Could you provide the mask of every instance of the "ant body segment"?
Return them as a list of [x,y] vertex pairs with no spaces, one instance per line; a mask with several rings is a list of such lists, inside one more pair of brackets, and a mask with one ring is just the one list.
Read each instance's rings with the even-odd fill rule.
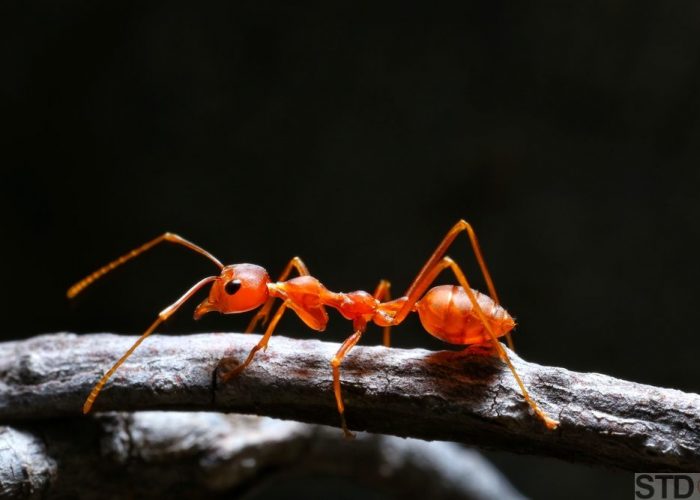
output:
[[[67,295],[71,299],[103,275],[164,241],[184,246],[208,258],[220,269],[220,275],[203,278],[171,305],[162,310],[150,326],[96,384],[84,403],[83,414],[90,411],[97,396],[112,375],[144,340],[197,292],[211,283],[209,295],[195,310],[193,318],[198,319],[208,312],[227,314],[242,313],[259,308],[245,331],[252,332],[260,321],[267,325],[263,336],[242,364],[222,375],[224,382],[237,375],[251,363],[257,351],[266,348],[270,338],[285,311],[290,308],[311,329],[323,332],[328,322],[327,306],[333,308],[353,323],[353,334],[346,339],[331,361],[334,395],[345,436],[352,436],[346,425],[340,381],[340,367],[344,358],[360,339],[370,322],[383,328],[383,344],[389,346],[389,328],[398,325],[412,312],[416,312],[424,328],[432,335],[448,343],[460,345],[483,345],[500,357],[511,371],[525,400],[548,429],[555,429],[559,423],[545,414],[531,397],[498,339],[504,336],[512,349],[510,332],[515,326],[514,320],[500,304],[490,275],[482,255],[475,232],[468,222],[460,220],[451,228],[410,285],[404,296],[391,300],[389,281],[381,280],[372,295],[362,290],[345,293],[330,291],[311,275],[299,256],[290,260],[277,281],[273,282],[264,268],[253,264],[237,264],[225,266],[209,252],[177,235],[165,233],[104,266],[69,288]],[[490,294],[486,295],[471,288],[463,271],[446,253],[457,236],[466,231]],[[429,288],[441,272],[450,268],[457,281],[458,285],[442,285]],[[276,298],[283,301],[270,318],[271,309]],[[293,269],[299,276],[288,279]]]

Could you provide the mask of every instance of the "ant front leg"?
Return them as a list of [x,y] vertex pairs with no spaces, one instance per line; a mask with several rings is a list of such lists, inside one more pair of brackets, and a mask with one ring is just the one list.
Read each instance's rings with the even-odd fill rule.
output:
[[346,438],[354,438],[354,434],[348,430],[344,412],[345,410],[341,392],[340,377],[340,366],[345,356],[359,341],[366,328],[365,324],[357,325],[354,333],[344,341],[340,348],[331,361],[333,376],[333,388],[339,414],[341,418],[341,426]]
[[204,286],[219,278],[215,276],[211,276],[203,279],[191,288],[181,297],[175,302],[161,311],[156,319],[151,325],[135,342],[125,353],[103,376],[92,389],[85,402],[83,408],[83,413],[86,414],[90,412],[95,400],[109,379],[143,341],[152,334],[154,330],[171,316],[190,298]]
[[[263,327],[267,321],[275,299],[275,297],[270,297],[254,316],[246,328],[245,333],[252,333],[261,319]],[[310,274],[307,267],[301,259],[297,256],[294,256],[287,264],[277,280],[278,282],[285,281],[294,268],[300,276],[305,276]]]
[[256,353],[261,349],[266,349],[268,342],[276,327],[287,308],[287,302],[285,301],[278,309],[274,315],[261,339],[252,349],[244,362],[222,375],[222,381],[226,382],[241,373],[252,361]]

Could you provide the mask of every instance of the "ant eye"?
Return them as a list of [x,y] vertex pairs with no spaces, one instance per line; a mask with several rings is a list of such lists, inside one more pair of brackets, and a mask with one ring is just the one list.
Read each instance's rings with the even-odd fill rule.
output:
[[241,281],[236,279],[234,280],[229,281],[224,285],[224,289],[227,294],[232,295],[236,293],[241,287]]

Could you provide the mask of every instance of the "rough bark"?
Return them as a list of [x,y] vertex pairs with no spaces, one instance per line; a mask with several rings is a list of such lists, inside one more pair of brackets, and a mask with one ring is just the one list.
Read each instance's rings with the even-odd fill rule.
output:
[[345,497],[377,497],[397,499],[417,496],[441,500],[502,498],[517,499],[523,498],[492,465],[477,453],[449,443],[428,443],[417,440],[364,434],[354,443],[347,443],[329,428],[259,417],[201,412],[138,412],[134,413],[104,413],[92,419],[65,418],[37,421],[18,428],[0,427],[0,498],[74,498],[78,499],[165,498],[177,499],[218,498],[269,498],[272,493],[284,492],[280,497],[336,496],[332,488],[344,488]]
[[[553,456],[572,461],[607,465],[632,470],[700,470],[700,396],[621,380],[598,374],[582,373],[526,362],[511,353],[513,362],[538,404],[562,423],[556,431],[548,431],[528,409],[509,371],[499,359],[476,354],[357,346],[342,366],[342,382],[350,428],[430,440],[447,440],[494,449]],[[276,336],[241,375],[225,385],[217,379],[217,366],[224,356],[241,362],[260,336],[236,334],[198,334],[185,336],[155,336],[146,341],[112,379],[96,402],[95,410],[210,410],[258,414],[313,423],[338,425],[338,418],[332,392],[329,362],[338,344]],[[0,419],[5,421],[78,415],[85,397],[101,374],[128,348],[135,338],[108,334],[81,335],[56,334],[0,345]]]

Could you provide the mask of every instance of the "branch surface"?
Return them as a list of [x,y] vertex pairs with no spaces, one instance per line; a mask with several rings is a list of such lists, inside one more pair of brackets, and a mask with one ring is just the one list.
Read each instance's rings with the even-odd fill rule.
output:
[[[392,499],[427,498],[438,500],[483,500],[490,499],[519,500],[523,498],[497,470],[477,452],[451,443],[433,442],[361,433],[354,442],[345,441],[335,429],[262,417],[203,412],[108,412],[91,419],[65,418],[32,421],[16,427],[0,426],[0,498],[107,500],[129,498],[208,499],[289,497],[291,491],[300,498],[317,496],[325,483],[324,496],[337,496],[332,488],[343,488],[344,497],[360,498],[366,496]],[[325,482],[309,481],[310,477],[323,477]]]
[[[700,396],[616,379],[601,374],[577,372],[526,362],[509,351],[514,364],[534,397],[543,409],[562,423],[556,431],[549,431],[531,414],[505,364],[497,358],[469,353],[357,346],[343,363],[341,376],[349,427],[353,429],[420,439],[455,441],[486,448],[558,457],[571,461],[606,465],[632,470],[696,471],[700,469]],[[266,352],[259,352],[254,362],[237,378],[223,385],[218,378],[217,366],[223,357],[241,363],[260,336],[239,334],[196,334],[184,336],[153,336],[143,344],[110,381],[94,406],[96,411],[171,410],[201,410],[257,414],[318,424],[339,425],[332,389],[329,362],[339,345],[312,340],[296,340],[276,335]],[[85,397],[99,377],[133,343],[135,337],[106,334],[77,335],[62,333],[0,344],[0,421],[79,415]]]

